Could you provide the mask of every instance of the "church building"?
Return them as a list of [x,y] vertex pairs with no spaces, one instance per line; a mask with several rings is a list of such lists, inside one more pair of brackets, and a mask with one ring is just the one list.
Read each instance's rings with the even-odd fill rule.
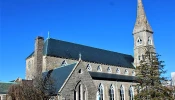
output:
[[137,84],[135,78],[135,66],[138,66],[143,54],[145,53],[145,48],[150,46],[154,52],[153,31],[147,20],[143,5],[142,0],[137,0],[138,4],[137,11],[137,16],[135,26],[133,31],[134,43],[134,57],[128,54],[124,54],[113,51],[110,51],[88,46],[83,45],[69,42],[51,38],[47,38],[45,41],[43,37],[37,37],[35,40],[35,48],[33,52],[26,58],[26,79],[31,80],[35,77],[39,75],[50,75],[55,81],[56,90],[55,95],[57,95],[60,100],[133,100],[136,93],[134,89],[133,85]]

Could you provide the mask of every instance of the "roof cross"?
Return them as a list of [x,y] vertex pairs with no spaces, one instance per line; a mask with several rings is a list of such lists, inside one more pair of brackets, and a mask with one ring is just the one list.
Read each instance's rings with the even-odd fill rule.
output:
[[48,40],[50,37],[50,32],[48,30]]
[[82,56],[80,52],[79,54],[79,59],[80,61]]

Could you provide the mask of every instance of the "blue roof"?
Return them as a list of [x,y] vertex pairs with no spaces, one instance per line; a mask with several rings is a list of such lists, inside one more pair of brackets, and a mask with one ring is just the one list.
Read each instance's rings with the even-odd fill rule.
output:
[[[72,59],[78,60],[79,58],[79,53],[81,53],[83,61],[99,63],[100,64],[104,64],[108,65],[119,66],[129,68],[135,68],[132,63],[133,63],[134,59],[131,55],[124,54],[116,52],[105,50],[88,46],[77,44],[69,42],[58,40],[50,38],[45,41],[43,49],[43,55],[51,56],[55,57],[59,57],[63,58]],[[34,52],[32,52],[26,59],[34,55]]]
[[[56,90],[55,89],[56,94],[55,92],[56,95],[60,89],[68,77],[72,71],[76,64],[76,63],[72,64],[66,66],[62,66],[55,69],[51,70],[50,77],[53,79],[55,88]],[[46,72],[44,72],[43,75],[44,77],[50,72],[48,71]]]
[[105,50],[97,48],[87,46],[73,43],[68,42],[54,39],[50,38],[46,40],[44,44],[43,53],[44,55],[58,57],[70,59],[74,59],[78,60],[79,58],[79,53],[83,54],[82,55],[82,60],[90,62],[102,63],[103,64],[109,65],[120,66],[128,68],[135,68],[132,63],[133,63],[134,59],[131,55],[124,54],[116,52]]

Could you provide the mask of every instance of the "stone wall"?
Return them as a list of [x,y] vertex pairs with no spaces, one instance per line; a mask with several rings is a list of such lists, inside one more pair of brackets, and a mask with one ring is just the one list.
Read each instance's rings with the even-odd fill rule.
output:
[[26,77],[24,77],[28,80],[31,80],[33,75],[34,69],[34,57],[33,56],[27,59],[26,60]]
[[[108,67],[110,67],[112,72],[110,73],[114,74],[118,74],[117,73],[116,71],[118,67],[120,70],[120,75],[125,75],[125,70],[128,70],[128,75],[131,76],[134,74],[131,72],[135,72],[135,69],[120,67],[122,66],[117,66],[107,65],[95,63],[83,61],[84,64],[87,68],[87,66],[89,63],[92,69],[91,71],[93,72],[97,72],[97,67],[100,66],[101,66],[102,70],[102,72],[107,73],[109,73],[107,70]],[[66,64],[71,64],[77,62],[77,60],[67,59],[55,57],[45,56],[43,58],[43,73],[44,71],[48,71],[48,70],[56,68],[61,66],[61,65],[64,60],[68,63]]]
[[61,66],[63,61],[65,60],[67,63],[67,64],[71,64],[77,62],[77,60],[66,59],[57,57],[45,56],[43,56],[43,72],[46,71],[56,68]]
[[[96,98],[96,91],[97,89],[93,82],[91,77],[89,73],[88,73],[84,64],[80,62],[80,63],[77,67],[73,72],[70,78],[67,82],[66,84],[61,91],[62,99],[70,100],[74,100],[74,92],[76,85],[80,82],[86,87],[87,91],[86,90],[87,95],[86,100],[95,100]],[[81,73],[79,73],[79,72],[81,68]]]

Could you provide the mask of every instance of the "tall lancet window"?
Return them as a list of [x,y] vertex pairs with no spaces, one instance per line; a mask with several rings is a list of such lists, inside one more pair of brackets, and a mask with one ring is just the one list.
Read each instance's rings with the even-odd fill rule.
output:
[[123,84],[120,88],[120,100],[125,100],[124,97],[124,89]]
[[74,92],[74,100],[87,100],[87,94],[86,91],[87,93],[85,85],[82,84],[81,81],[76,85]]
[[97,96],[97,100],[104,100],[104,88],[102,84],[100,84],[98,89]]
[[114,100],[114,86],[112,84],[110,87],[110,100]]
[[134,100],[134,94],[133,87],[131,85],[129,89],[130,100]]
[[82,94],[81,83],[78,87],[78,100],[81,100]]

